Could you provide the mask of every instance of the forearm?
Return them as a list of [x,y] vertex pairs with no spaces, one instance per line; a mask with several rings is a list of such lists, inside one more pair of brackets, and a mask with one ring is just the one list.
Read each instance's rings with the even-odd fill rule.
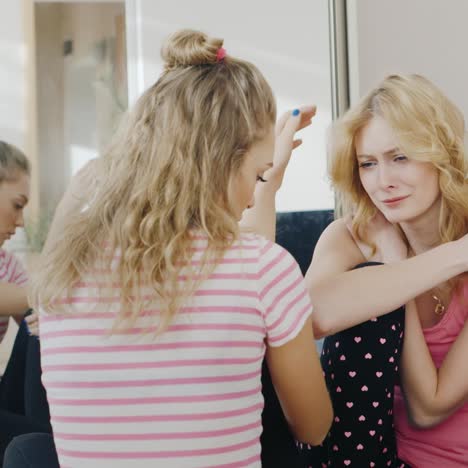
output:
[[405,329],[405,336],[401,366],[401,380],[404,391],[411,420],[416,425],[420,427],[428,427],[437,424],[441,419],[441,412],[437,407],[438,371],[434,364],[425,340],[423,332],[414,301],[410,301],[406,306]]
[[349,271],[324,279],[319,282],[310,280],[306,277],[314,308],[314,329],[316,336],[321,337],[329,335],[390,312],[400,307],[423,292],[463,272],[465,267],[461,262],[457,251],[452,244],[448,243],[424,253],[406,260],[390,264],[365,267]]
[[26,288],[12,284],[6,283],[0,283],[0,316],[10,316],[10,315],[22,317],[24,313],[29,307]]
[[261,235],[272,241],[275,241],[276,235],[276,205],[275,201],[276,193],[280,185],[276,177],[266,175],[265,178],[268,177],[267,182],[258,184],[255,193],[255,203],[253,207],[244,211],[240,225],[243,230],[251,231]]
[[468,324],[466,324],[446,355],[439,369],[437,369],[427,346],[414,300],[407,305],[406,312],[405,337],[402,360],[402,382],[411,418],[415,424],[421,427],[431,427],[445,420],[468,400],[468,378],[466,372],[466,358],[468,350]]
[[274,242],[276,235],[276,213],[275,200],[276,194],[281,186],[285,172],[293,150],[302,144],[302,140],[295,138],[296,132],[309,126],[312,118],[316,112],[316,106],[302,106],[301,108],[286,112],[279,120],[276,127],[275,151],[273,165],[269,170],[265,171],[263,177],[267,182],[257,184],[255,192],[255,203],[253,207],[245,211],[240,224],[241,229],[255,232]]

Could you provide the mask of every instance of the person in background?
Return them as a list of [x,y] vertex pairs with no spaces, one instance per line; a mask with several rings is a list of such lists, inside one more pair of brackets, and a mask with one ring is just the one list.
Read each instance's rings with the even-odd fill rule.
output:
[[4,338],[11,316],[17,321],[19,328],[7,365],[0,381],[0,461],[2,460],[6,447],[15,436],[32,432],[51,432],[47,402],[41,382],[39,342],[29,334],[37,335],[37,313],[30,311],[25,319],[25,315],[29,308],[27,294],[28,275],[15,255],[2,248],[3,243],[13,235],[18,227],[24,227],[23,211],[29,200],[30,192],[30,164],[24,153],[12,145],[0,140],[0,342]]

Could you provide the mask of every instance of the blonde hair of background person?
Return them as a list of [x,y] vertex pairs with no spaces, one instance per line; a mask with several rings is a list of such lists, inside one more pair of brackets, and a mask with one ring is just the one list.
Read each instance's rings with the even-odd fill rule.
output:
[[[105,345],[106,340],[123,340],[142,321],[146,324],[137,335],[150,343],[170,340],[173,332],[170,327],[180,319],[179,308],[198,299],[196,293],[203,281],[209,281],[225,257],[240,248],[242,255],[251,255],[242,245],[253,242],[262,245],[268,241],[258,236],[240,235],[239,221],[244,210],[255,203],[253,195],[256,184],[271,176],[271,185],[277,178],[277,160],[284,161],[300,142],[293,139],[296,131],[309,123],[315,109],[305,108],[281,118],[277,129],[275,163],[273,165],[276,107],[271,88],[254,65],[229,55],[219,58],[223,42],[198,32],[184,30],[172,35],[161,51],[166,67],[159,80],[141,96],[108,150],[94,165],[95,192],[82,200],[69,196],[60,208],[60,215],[42,256],[33,289],[33,302],[46,312],[41,319],[41,351],[45,357],[44,380],[53,413],[54,401],[76,390],[71,385],[53,387],[53,371],[48,371],[48,356],[53,349],[56,320],[61,329],[74,326],[73,316],[80,315],[80,326],[92,319],[73,300],[81,282],[98,281],[105,284],[89,291],[91,297],[84,301],[88,309],[108,307],[98,300],[118,285],[118,302],[104,340],[93,341],[95,346]],[[298,333],[279,345],[267,345],[266,354],[273,381],[289,423],[298,437],[312,443],[321,442],[331,422],[332,412],[313,342],[311,319],[295,321]],[[279,250],[296,276],[295,290],[303,288],[298,264],[278,246],[266,244],[254,251],[260,263]],[[191,263],[198,232],[207,240],[197,265]],[[298,306],[291,302],[278,317],[277,326],[292,319]],[[73,346],[76,335],[64,333],[63,344]],[[159,312],[148,316],[143,312],[156,305]],[[78,378],[76,373],[65,372],[60,379]],[[68,366],[73,368],[74,356],[66,355]],[[277,303],[271,305],[273,317],[279,311]],[[105,274],[92,274],[96,264]],[[73,208],[70,216],[66,214],[68,201]],[[304,290],[299,303],[309,300]],[[279,278],[275,288],[284,287]],[[262,336],[259,345],[263,347],[266,336]],[[58,450],[64,441],[58,436]],[[133,445],[129,440],[118,447]],[[252,464],[257,467],[258,451]],[[86,398],[81,388],[78,398]],[[249,287],[261,287],[254,281]],[[103,371],[98,380],[106,379]],[[255,398],[261,398],[260,388]],[[211,350],[217,356],[219,349]]]

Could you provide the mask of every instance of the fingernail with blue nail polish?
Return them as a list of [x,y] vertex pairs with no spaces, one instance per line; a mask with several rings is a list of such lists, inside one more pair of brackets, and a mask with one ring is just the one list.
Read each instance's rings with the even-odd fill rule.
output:
[[299,109],[295,109],[292,111],[292,115],[295,116],[299,115],[300,111]]

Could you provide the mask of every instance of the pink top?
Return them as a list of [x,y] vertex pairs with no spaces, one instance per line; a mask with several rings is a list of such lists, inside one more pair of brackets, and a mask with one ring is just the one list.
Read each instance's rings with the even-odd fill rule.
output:
[[[403,398],[400,387],[395,387],[395,396],[394,413],[399,457],[414,468],[460,468],[468,466],[468,404],[466,404],[439,425],[429,429],[417,429],[409,425]],[[423,330],[426,341],[436,367],[440,367],[445,357],[464,326],[468,316],[468,306],[462,304],[460,299],[455,296],[452,300],[445,315],[439,323],[432,327]],[[468,287],[465,288],[465,296],[468,291]]]
[[[149,323],[147,315],[158,312],[154,303],[148,306],[148,313],[127,333],[107,335],[120,302],[118,285],[108,285],[99,292],[96,279],[84,278],[63,302],[70,305],[70,312],[61,315],[41,313],[40,322],[42,379],[47,392],[56,447],[62,467],[165,467],[169,468],[204,467],[260,467],[261,414],[263,407],[261,388],[261,369],[267,343],[271,346],[281,346],[296,336],[311,313],[312,307],[297,263],[284,249],[256,235],[243,235],[241,240],[230,249],[207,281],[202,284],[191,301],[181,308],[168,330],[156,339],[152,334],[141,335],[141,328]],[[204,237],[195,242],[194,262],[207,245]]]
[[[21,286],[26,285],[28,278],[26,273],[20,261],[11,253],[0,248],[0,282],[12,283]],[[0,317],[0,342],[2,341],[8,328],[9,316]]]

